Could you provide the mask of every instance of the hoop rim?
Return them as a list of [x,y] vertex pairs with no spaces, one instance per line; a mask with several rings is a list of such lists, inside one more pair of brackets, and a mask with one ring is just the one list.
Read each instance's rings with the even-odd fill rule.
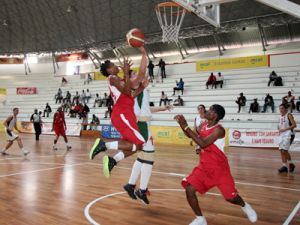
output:
[[[160,13],[164,13],[162,12],[161,11],[160,8],[165,7],[178,7],[182,9],[178,11],[178,12],[182,14],[184,12],[182,11],[187,11],[188,13],[188,10],[184,8],[184,7],[179,4],[175,2],[162,2],[164,3],[160,3],[156,5],[155,10],[160,12]],[[164,12],[167,14],[172,14],[169,12]],[[174,14],[174,13],[175,12],[171,13]]]

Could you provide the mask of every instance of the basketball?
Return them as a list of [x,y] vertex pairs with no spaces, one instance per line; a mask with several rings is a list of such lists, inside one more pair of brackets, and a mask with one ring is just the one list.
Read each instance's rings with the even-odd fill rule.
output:
[[141,30],[137,28],[134,28],[132,29],[127,33],[126,38],[127,36],[127,41],[129,45],[130,46],[136,48],[138,48],[144,45],[144,34]]

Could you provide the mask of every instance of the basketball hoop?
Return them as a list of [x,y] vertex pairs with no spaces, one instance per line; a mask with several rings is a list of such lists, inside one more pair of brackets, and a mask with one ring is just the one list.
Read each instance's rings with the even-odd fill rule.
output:
[[157,5],[155,9],[156,13],[160,26],[162,30],[162,42],[169,42],[167,43],[174,42],[178,43],[178,38],[180,29],[186,12],[186,9],[184,8],[180,5],[174,2],[164,2],[166,3],[161,3]]

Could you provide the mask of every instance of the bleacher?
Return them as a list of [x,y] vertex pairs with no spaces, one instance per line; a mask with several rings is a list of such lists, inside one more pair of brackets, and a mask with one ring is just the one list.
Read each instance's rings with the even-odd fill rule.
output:
[[[226,110],[226,115],[223,121],[224,126],[230,128],[251,128],[276,129],[278,120],[278,107],[281,102],[282,97],[286,95],[290,89],[297,98],[300,94],[300,66],[245,69],[221,71],[225,79],[223,89],[206,89],[205,83],[210,72],[204,73],[168,73],[168,68],[170,64],[167,68],[167,77],[162,84],[159,79],[154,81],[153,85],[150,87],[151,99],[157,107],[159,105],[160,95],[163,89],[169,98],[175,99],[180,92],[176,95],[172,97],[175,80],[183,79],[185,83],[185,89],[183,97],[185,105],[182,107],[177,107],[171,112],[163,112],[154,114],[152,124],[162,126],[178,126],[172,118],[177,114],[184,114],[191,125],[196,115],[196,106],[203,103],[207,107],[216,103],[223,105]],[[29,75],[20,80],[20,76],[12,77],[1,81],[8,88],[8,95],[5,104],[0,105],[0,121],[4,120],[14,106],[20,108],[19,120],[24,121],[29,121],[30,116],[33,112],[34,107],[42,111],[47,101],[50,105],[54,113],[59,105],[55,103],[54,95],[56,94],[59,87],[63,90],[63,97],[68,89],[72,93],[72,98],[77,90],[80,94],[82,89],[89,89],[93,96],[88,105],[90,107],[89,122],[95,113],[100,119],[101,124],[106,124],[110,123],[110,119],[104,119],[104,113],[107,107],[97,108],[93,108],[95,94],[98,92],[101,98],[108,90],[106,81],[93,81],[88,85],[84,85],[84,80],[77,76],[68,76],[68,84],[64,87],[61,86],[61,77],[54,77],[50,75]],[[266,93],[270,93],[273,97],[275,102],[275,113],[271,113],[270,107],[266,113],[248,114],[250,104],[254,98],[258,98],[258,102],[262,108]],[[282,76],[284,84],[282,87],[267,86],[269,73],[273,70],[276,71],[278,75]],[[38,95],[16,95],[15,90],[16,87],[38,87]],[[235,101],[241,91],[243,92],[247,99],[246,107],[242,108],[241,113],[237,113],[238,108]],[[81,119],[67,117],[67,123],[81,123]],[[44,118],[43,122],[52,122],[53,112],[49,118]],[[300,114],[295,113],[296,121],[300,121]],[[219,71],[211,71],[216,73]]]

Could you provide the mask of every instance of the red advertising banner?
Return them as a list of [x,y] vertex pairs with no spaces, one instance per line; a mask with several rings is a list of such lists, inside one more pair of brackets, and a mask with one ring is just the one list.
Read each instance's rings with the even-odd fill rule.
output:
[[33,95],[37,94],[37,88],[35,87],[19,87],[21,88],[16,88],[16,94],[19,95]]
[[57,56],[56,57],[56,61],[58,62],[75,61],[80,60],[84,60],[88,59],[88,55],[85,51],[84,53],[80,53],[66,54],[61,55]]
[[23,64],[23,58],[0,58],[0,64]]

